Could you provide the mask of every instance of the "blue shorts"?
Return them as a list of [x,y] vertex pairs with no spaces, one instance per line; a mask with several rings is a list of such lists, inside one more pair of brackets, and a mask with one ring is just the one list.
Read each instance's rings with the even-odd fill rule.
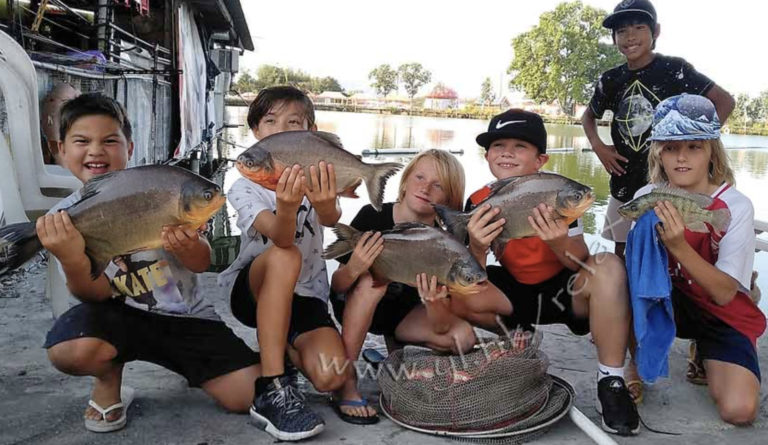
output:
[[701,358],[721,361],[738,365],[750,370],[760,382],[761,376],[756,348],[746,336],[699,306],[690,298],[677,289],[673,287],[672,297],[677,333],[677,337],[695,340]]

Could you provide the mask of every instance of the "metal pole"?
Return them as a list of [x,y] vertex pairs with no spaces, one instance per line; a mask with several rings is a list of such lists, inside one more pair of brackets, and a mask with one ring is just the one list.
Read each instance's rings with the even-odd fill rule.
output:
[[574,406],[569,410],[569,416],[576,426],[580,429],[598,445],[619,445],[615,441],[602,430],[596,426],[593,422]]

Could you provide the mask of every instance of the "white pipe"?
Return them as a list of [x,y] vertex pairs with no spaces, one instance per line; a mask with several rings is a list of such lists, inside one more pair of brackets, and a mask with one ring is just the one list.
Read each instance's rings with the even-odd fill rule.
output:
[[569,415],[574,424],[579,428],[597,444],[600,445],[619,445],[611,437],[598,427],[587,417],[579,410],[574,406],[569,410]]

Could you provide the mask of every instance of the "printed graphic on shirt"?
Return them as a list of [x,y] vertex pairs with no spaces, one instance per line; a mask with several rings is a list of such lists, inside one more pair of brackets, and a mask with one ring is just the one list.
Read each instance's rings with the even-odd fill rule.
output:
[[143,258],[139,259],[130,255],[117,256],[113,261],[115,268],[110,268],[108,275],[111,279],[111,285],[125,300],[129,305],[153,312],[158,311],[173,314],[187,314],[190,310],[183,297],[182,283],[175,280],[168,261],[162,258]]
[[[618,129],[624,143],[630,148],[636,152],[648,149],[647,138],[643,137],[652,126],[654,108],[660,101],[658,97],[639,80],[636,80],[626,89],[619,104],[615,118]],[[650,101],[646,96],[651,97]]]

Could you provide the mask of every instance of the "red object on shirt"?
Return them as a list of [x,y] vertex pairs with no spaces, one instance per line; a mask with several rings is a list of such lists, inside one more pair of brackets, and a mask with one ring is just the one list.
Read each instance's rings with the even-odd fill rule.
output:
[[[497,258],[501,264],[518,282],[531,285],[543,282],[553,277],[563,270],[564,266],[560,261],[554,251],[543,241],[538,236],[519,239],[514,239],[507,242],[502,253],[501,258]],[[475,206],[489,196],[490,188],[486,186],[469,196],[470,202]]]
[[[702,308],[749,338],[753,345],[756,345],[756,340],[764,331],[766,327],[766,318],[745,292],[738,291],[733,299],[727,304],[723,306],[716,304],[706,290],[693,280],[688,271],[683,268],[675,257],[669,251],[669,270],[673,286],[692,299]],[[712,227],[708,225],[710,230],[706,233],[693,232],[685,228],[685,238],[688,243],[704,260],[714,265],[718,261],[719,243],[725,233],[716,233]],[[728,208],[727,204],[718,197],[730,186],[726,186],[715,196],[713,202],[707,209],[712,210]]]

